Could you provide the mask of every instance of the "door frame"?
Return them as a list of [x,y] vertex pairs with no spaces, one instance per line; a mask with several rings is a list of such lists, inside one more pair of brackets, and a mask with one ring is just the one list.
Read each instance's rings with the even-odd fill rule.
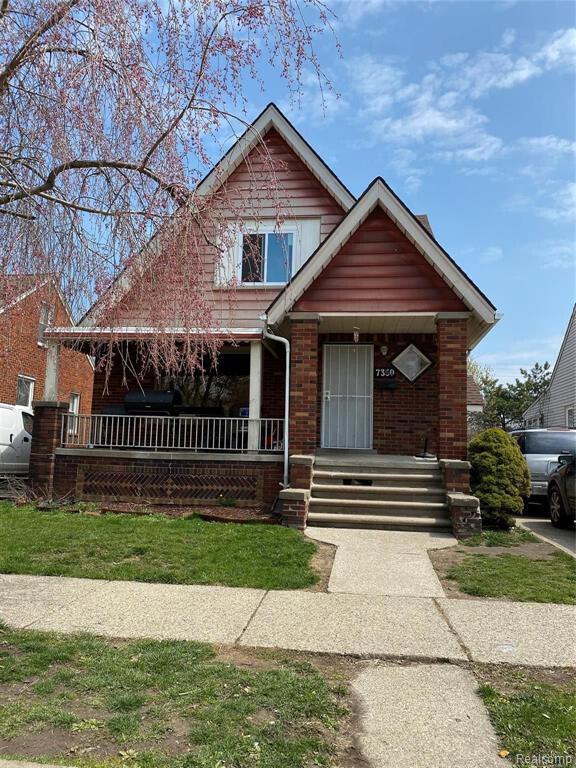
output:
[[[322,367],[321,396],[322,400],[320,434],[320,446],[329,450],[351,450],[364,451],[373,449],[374,439],[374,378],[373,374],[374,366],[374,344],[366,342],[359,343],[339,342],[327,342],[323,344],[322,358],[323,356]],[[353,447],[338,448],[334,448],[325,445],[325,436],[324,431],[326,406],[325,389],[324,385],[326,378],[326,361],[327,357],[326,352],[326,347],[370,347],[369,384],[370,412],[370,418],[369,422],[370,430],[368,447],[357,448]]]

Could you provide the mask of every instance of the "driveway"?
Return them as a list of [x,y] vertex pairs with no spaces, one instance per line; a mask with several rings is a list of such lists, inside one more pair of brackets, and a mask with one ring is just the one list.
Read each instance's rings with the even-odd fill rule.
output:
[[523,526],[546,541],[556,546],[576,558],[576,534],[574,530],[554,528],[548,519],[537,517],[521,517],[516,520],[517,525]]

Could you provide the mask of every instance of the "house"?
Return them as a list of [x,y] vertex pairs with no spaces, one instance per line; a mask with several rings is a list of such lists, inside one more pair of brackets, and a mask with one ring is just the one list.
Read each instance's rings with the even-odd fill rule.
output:
[[573,309],[553,371],[548,388],[523,414],[523,426],[530,428],[541,428],[576,427],[576,304]]
[[[66,304],[53,279],[43,276],[31,275],[3,276],[0,285],[0,403],[31,407],[34,400],[42,397],[44,392],[48,353],[48,345],[45,333],[50,324],[71,324],[72,320]],[[91,413],[93,379],[93,364],[85,354],[67,348],[62,351],[60,360],[59,381],[57,400],[66,402],[70,413]]]
[[469,374],[467,376],[467,412],[470,414],[482,412],[485,404],[484,398],[476,381],[473,375]]
[[[303,527],[308,519],[316,524],[375,525],[379,527],[446,528],[456,520],[462,530],[478,527],[478,502],[468,495],[466,355],[498,321],[494,306],[435,239],[426,218],[415,216],[379,176],[356,198],[272,103],[202,181],[195,194],[206,195],[225,182],[228,189],[246,189],[247,167],[258,169],[262,151],[283,161],[276,180],[291,209],[279,228],[270,217],[270,200],[256,194],[248,218],[220,262],[209,244],[202,245],[203,289],[213,302],[219,325],[210,331],[223,339],[215,388],[185,380],[160,381],[150,374],[138,381],[116,364],[104,389],[104,372],[96,369],[91,416],[83,418],[74,434],[59,428],[58,406],[48,402],[41,420],[36,419],[34,477],[56,495],[74,494],[79,498],[147,499],[151,501],[181,503],[227,497],[239,503],[275,504],[285,523]],[[130,274],[119,287],[121,325],[112,329],[128,357],[154,332],[154,306],[129,292]],[[97,303],[77,327],[53,325],[47,332],[55,351],[73,344],[89,350],[92,343],[111,334]],[[155,393],[143,404],[141,389]]]

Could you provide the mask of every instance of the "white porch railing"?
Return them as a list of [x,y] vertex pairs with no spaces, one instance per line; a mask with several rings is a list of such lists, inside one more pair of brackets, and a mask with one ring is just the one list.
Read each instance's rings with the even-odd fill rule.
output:
[[177,450],[234,452],[261,451],[274,452],[283,450],[284,419],[257,419],[228,417],[128,415],[84,415],[64,414],[62,423],[61,442],[62,447],[156,450]]

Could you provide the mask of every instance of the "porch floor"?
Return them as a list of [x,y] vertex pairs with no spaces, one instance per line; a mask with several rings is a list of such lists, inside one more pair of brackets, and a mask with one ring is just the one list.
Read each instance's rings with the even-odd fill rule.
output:
[[318,449],[315,454],[315,466],[349,466],[354,465],[387,468],[429,468],[437,466],[438,462],[436,457],[425,458],[416,456],[400,455],[390,455],[378,454],[373,451],[365,451],[334,449]]

